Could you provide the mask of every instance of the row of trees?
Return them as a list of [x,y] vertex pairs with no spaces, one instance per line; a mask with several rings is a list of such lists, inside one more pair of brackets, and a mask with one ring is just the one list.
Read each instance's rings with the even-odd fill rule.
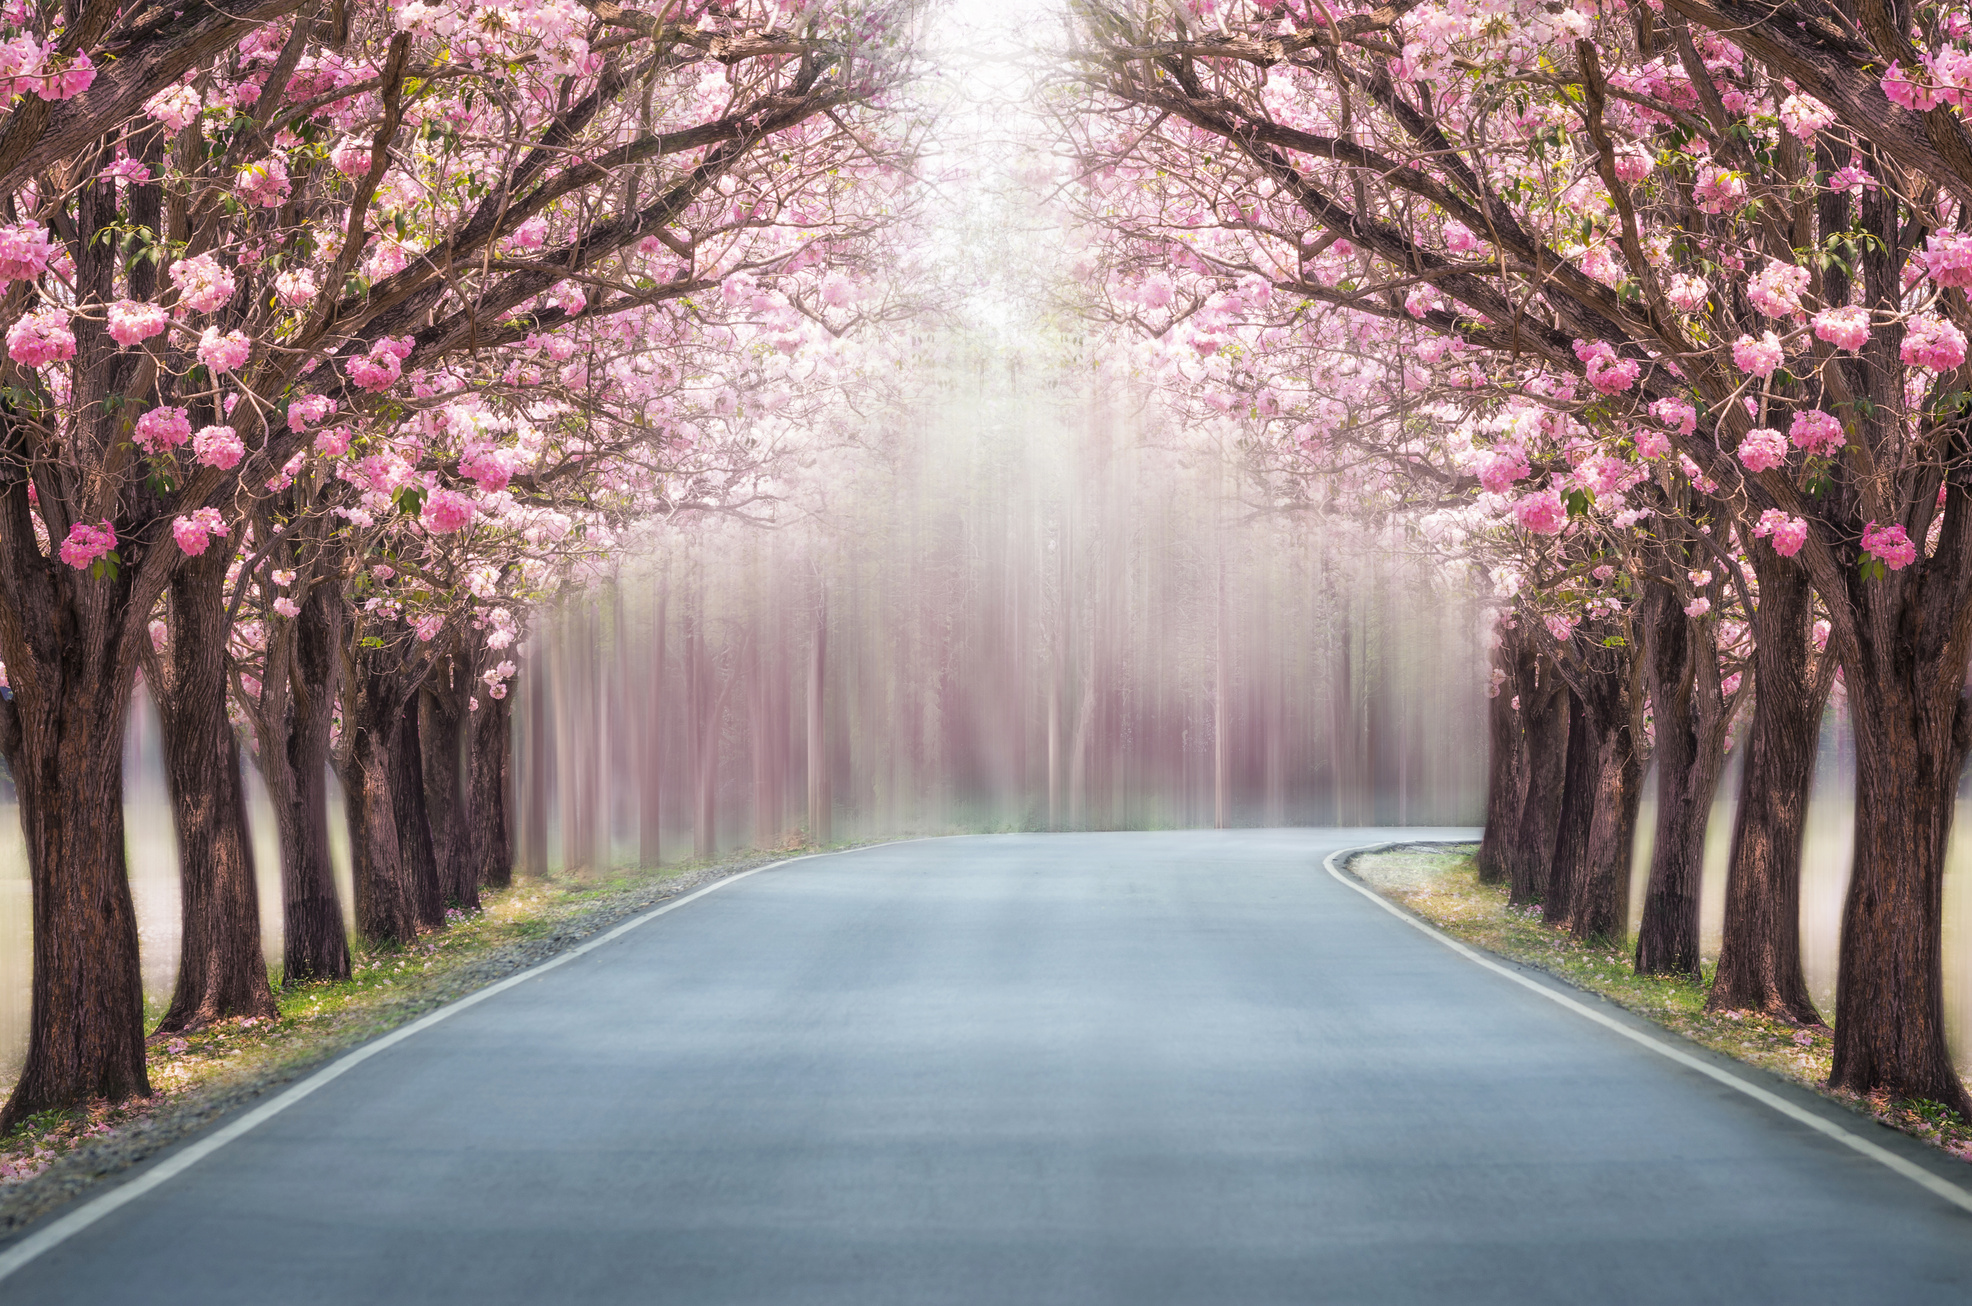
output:
[[87,1],[13,7],[0,20],[20,65],[0,127],[0,313],[7,344],[0,370],[0,743],[19,796],[33,888],[33,978],[28,1055],[0,1130],[41,1109],[148,1093],[135,921],[124,866],[120,751],[134,683],[144,676],[160,706],[184,886],[183,960],[165,1031],[272,1009],[250,876],[234,719],[243,722],[274,802],[281,857],[287,983],[348,974],[349,957],[328,856],[327,768],[347,792],[359,932],[382,944],[411,938],[510,873],[503,796],[514,644],[534,603],[587,572],[633,519],[703,508],[738,509],[765,492],[779,454],[844,378],[816,358],[829,339],[873,312],[858,272],[899,214],[913,127],[887,100],[913,75],[914,7],[907,1],[674,3],[644,11],[611,3],[256,3],[147,9]]
[[1972,1115],[1945,1041],[1940,930],[1945,847],[1972,728],[1972,453],[1965,335],[1972,327],[1972,137],[1962,118],[1972,14],[1952,4],[1634,0],[1586,4],[1076,3],[1060,114],[1074,145],[1080,219],[1104,235],[1085,306],[1141,334],[1140,365],[1183,413],[1236,428],[1288,492],[1326,496],[1344,510],[1406,513],[1447,565],[1480,567],[1500,599],[1485,870],[1582,937],[1620,936],[1644,765],[1658,765],[1657,825],[1636,958],[1639,971],[1697,973],[1698,854],[1735,720],[1751,711],[1714,1005],[1818,1020],[1800,976],[1797,873],[1823,706],[1839,675],[1857,737],[1856,835],[1835,1014],[1835,1086],[1933,1099]]

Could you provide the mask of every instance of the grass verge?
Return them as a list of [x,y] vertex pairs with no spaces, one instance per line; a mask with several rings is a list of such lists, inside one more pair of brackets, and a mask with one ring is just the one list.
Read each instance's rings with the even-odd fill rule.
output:
[[1972,1162],[1972,1126],[1938,1102],[1852,1094],[1826,1087],[1833,1050],[1832,1033],[1825,1026],[1803,1026],[1755,1012],[1712,1012],[1704,1009],[1711,973],[1699,980],[1636,975],[1630,950],[1585,945],[1544,923],[1540,907],[1518,908],[1508,905],[1506,886],[1480,884],[1474,859],[1476,845],[1401,845],[1348,858],[1345,868],[1368,886],[1461,941],[1540,970],[1604,998],[1691,1041],[1804,1086],[1968,1162]]
[[215,1122],[218,1117],[354,1047],[519,970],[524,970],[647,908],[721,878],[789,857],[864,845],[844,843],[824,849],[796,844],[767,851],[751,850],[709,862],[519,879],[508,889],[482,891],[482,913],[450,912],[451,924],[400,948],[361,948],[353,958],[353,976],[347,981],[311,983],[277,991],[279,1014],[274,1020],[233,1019],[181,1036],[153,1036],[148,1045],[152,1097],[119,1104],[103,1102],[35,1115],[0,1142],[0,1232],[11,1230],[71,1199],[96,1182]]

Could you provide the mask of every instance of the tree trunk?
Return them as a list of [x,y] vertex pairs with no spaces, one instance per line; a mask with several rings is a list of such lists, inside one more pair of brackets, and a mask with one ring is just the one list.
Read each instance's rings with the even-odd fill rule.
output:
[[454,653],[435,666],[417,697],[417,727],[425,804],[441,899],[473,913],[479,911],[478,879],[471,846],[470,825],[476,816],[466,794],[463,749],[467,699],[476,685],[465,659]]
[[1541,902],[1547,897],[1550,869],[1554,859],[1570,733],[1569,709],[1570,695],[1551,662],[1539,656],[1532,661],[1532,685],[1524,678],[1519,697],[1519,713],[1527,760],[1527,779],[1521,807],[1516,816],[1518,832],[1508,848],[1509,902],[1517,906]]
[[1596,776],[1594,734],[1580,699],[1570,690],[1566,692],[1568,728],[1554,844],[1544,899],[1544,919],[1551,925],[1564,925],[1579,882],[1585,873],[1589,832],[1594,817]]
[[1833,681],[1831,657],[1815,658],[1811,645],[1813,596],[1806,570],[1755,539],[1750,552],[1759,583],[1758,607],[1753,618],[1755,697],[1733,835],[1721,951],[1707,1005],[1710,1010],[1754,1010],[1807,1024],[1821,1023],[1808,992],[1801,963],[1799,882],[1806,813],[1820,738],[1822,713]]
[[1512,844],[1519,831],[1517,817],[1524,800],[1528,771],[1527,742],[1518,708],[1523,681],[1531,681],[1531,656],[1524,631],[1502,625],[1498,632],[1499,641],[1492,654],[1497,680],[1489,689],[1487,806],[1482,840],[1475,859],[1480,883],[1498,883],[1507,877],[1509,867],[1518,855]]
[[153,687],[160,712],[164,758],[179,850],[181,894],[181,955],[173,999],[156,1032],[184,1032],[235,1016],[270,1018],[277,1014],[262,948],[257,891],[248,835],[238,744],[227,712],[226,593],[227,550],[213,548],[181,565],[168,585],[169,645],[164,673]]
[[9,689],[0,717],[0,734],[18,796],[31,880],[33,958],[28,1050],[20,1078],[0,1115],[0,1135],[34,1113],[99,1098],[117,1100],[150,1095],[143,1045],[143,1000],[135,914],[127,877],[122,797],[122,748],[132,677],[114,670],[116,662],[104,649],[66,638],[56,646],[61,659],[31,668],[39,683],[31,695],[20,691],[26,676],[24,640],[7,640]]
[[478,885],[503,889],[512,883],[514,855],[509,812],[511,761],[510,730],[512,699],[511,691],[498,698],[485,696],[469,719],[469,795],[467,806],[470,823],[471,857]]
[[[1729,718],[1719,688],[1715,627],[1685,615],[1681,591],[1656,579],[1644,581],[1637,623],[1644,636],[1644,666],[1654,708],[1657,781],[1656,828],[1634,963],[1637,973],[1700,976],[1699,919],[1704,843],[1723,762]],[[1673,545],[1661,551],[1671,572],[1685,569],[1691,560]]]
[[405,695],[386,761],[401,853],[408,869],[415,915],[420,929],[433,930],[444,928],[446,906],[426,804],[419,719],[420,686]]
[[1642,764],[1634,733],[1635,673],[1630,649],[1590,645],[1567,673],[1588,723],[1594,758],[1593,806],[1581,863],[1572,876],[1571,890],[1561,922],[1581,941],[1621,942],[1625,929],[1635,826],[1640,796]]
[[1865,1093],[1883,1089],[1899,1097],[1932,1099],[1972,1119],[1972,1103],[1947,1048],[1942,976],[1942,891],[1946,849],[1966,752],[1965,660],[1950,641],[1946,658],[1919,660],[1908,631],[1867,618],[1857,623],[1861,655],[1846,667],[1857,754],[1856,826],[1852,876],[1844,908],[1831,1086]]
[[358,651],[343,699],[345,743],[338,761],[347,803],[358,932],[374,942],[395,945],[413,940],[419,931],[415,887],[400,844],[389,757],[407,698],[391,668],[377,665],[384,652]]
[[338,980],[350,977],[350,955],[330,852],[328,776],[340,664],[340,647],[345,625],[340,593],[333,580],[314,584],[303,597],[294,624],[288,676],[289,693],[280,722],[270,721],[279,737],[262,740],[261,758],[273,805],[281,853],[284,914],[284,987],[313,980]]

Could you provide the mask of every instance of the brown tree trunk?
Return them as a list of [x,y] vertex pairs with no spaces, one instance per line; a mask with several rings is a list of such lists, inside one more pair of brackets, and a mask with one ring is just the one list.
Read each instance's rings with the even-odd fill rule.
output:
[[417,923],[422,931],[444,928],[446,906],[426,804],[419,719],[420,686],[405,695],[386,762],[401,852],[408,869]]
[[343,699],[344,744],[337,760],[345,792],[350,835],[357,930],[363,937],[382,944],[402,944],[415,938],[418,931],[416,889],[400,844],[391,780],[390,756],[407,695],[399,684],[401,673],[379,664],[388,651],[359,650],[346,672]]
[[1520,810],[1516,816],[1519,829],[1508,850],[1509,901],[1516,906],[1541,902],[1547,897],[1550,869],[1554,859],[1570,731],[1569,711],[1570,695],[1550,660],[1534,658],[1532,684],[1522,683],[1519,712],[1527,759],[1527,780]]
[[469,716],[469,812],[472,865],[479,885],[503,889],[512,883],[514,856],[509,810],[511,764],[510,727],[513,697],[510,692],[499,698],[483,695],[478,710]]
[[[1682,593],[1660,579],[1645,580],[1636,622],[1644,638],[1644,667],[1654,710],[1657,783],[1656,828],[1634,963],[1638,973],[1700,976],[1699,921],[1704,842],[1723,764],[1729,717],[1720,693],[1714,627],[1684,614]],[[1661,549],[1658,562],[1670,572],[1685,571],[1692,560],[1674,545]]]
[[115,662],[103,649],[65,638],[55,643],[61,658],[32,668],[39,683],[31,696],[19,691],[25,676],[24,641],[7,640],[10,688],[0,711],[0,737],[17,793],[31,877],[33,962],[27,1057],[20,1078],[0,1115],[0,1135],[31,1114],[99,1098],[115,1101],[150,1094],[143,1045],[143,1001],[135,914],[127,877],[122,797],[122,748],[132,677],[115,671]]
[[1544,899],[1544,918],[1550,925],[1563,925],[1586,866],[1589,831],[1594,818],[1596,773],[1594,735],[1587,712],[1571,689],[1566,692],[1568,728],[1557,818],[1557,827]]
[[269,1018],[277,1015],[262,948],[257,891],[248,835],[238,744],[227,712],[226,593],[227,550],[212,548],[180,565],[167,587],[169,647],[163,672],[153,687],[160,712],[164,758],[179,853],[181,892],[181,955],[173,999],[156,1032],[184,1032],[234,1016]]
[[1525,796],[1528,772],[1527,742],[1518,706],[1523,681],[1530,681],[1531,654],[1524,629],[1502,625],[1491,660],[1500,680],[1489,688],[1487,802],[1482,840],[1475,859],[1480,883],[1497,883],[1507,878],[1509,865],[1519,856],[1512,843],[1519,833],[1517,818]]
[[1876,612],[1857,623],[1861,647],[1857,665],[1845,665],[1857,753],[1856,827],[1852,876],[1844,908],[1831,1085],[1863,1093],[1884,1090],[1900,1097],[1932,1099],[1972,1119],[1972,1101],[1947,1049],[1942,976],[1942,891],[1946,849],[1966,752],[1965,659],[1948,643],[1947,657],[1920,662],[1908,633]]
[[[1640,798],[1642,763],[1634,733],[1635,671],[1630,650],[1591,643],[1591,636],[1578,635],[1566,671],[1589,728],[1594,757],[1593,805],[1581,862],[1571,876],[1570,892],[1559,921],[1583,941],[1621,942],[1625,929],[1635,826]],[[1552,901],[1548,919],[1556,920]]]
[[[349,978],[351,962],[330,850],[328,776],[345,621],[340,593],[333,580],[315,584],[301,601],[294,631],[286,737],[277,751],[285,757],[285,766],[266,766],[271,791],[276,788],[275,773],[282,772],[273,798],[282,857],[284,909],[284,984]],[[261,756],[270,756],[264,741]]]
[[467,699],[477,685],[469,673],[469,664],[457,654],[442,659],[433,669],[417,698],[418,726],[424,799],[441,900],[470,912],[479,912],[478,877],[473,859],[469,828],[476,815],[469,805],[464,772],[464,737]]
[[1755,1010],[1810,1025],[1822,1021],[1808,993],[1801,961],[1799,882],[1806,813],[1820,738],[1822,714],[1833,681],[1831,657],[1817,660],[1811,647],[1813,596],[1806,570],[1756,539],[1750,552],[1760,587],[1753,622],[1756,689],[1733,835],[1720,957],[1707,1005],[1710,1010]]

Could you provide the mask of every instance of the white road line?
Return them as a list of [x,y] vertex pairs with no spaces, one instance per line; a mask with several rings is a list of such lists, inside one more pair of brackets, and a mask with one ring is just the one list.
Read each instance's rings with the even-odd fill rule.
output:
[[[863,851],[859,848],[809,854],[782,860],[731,875],[645,913],[540,964],[459,999],[354,1050],[265,1103],[179,1151],[128,1182],[85,1203],[0,1253],[0,1281],[126,1204],[161,1185],[383,1051],[464,1010],[579,957],[663,915],[753,875],[803,860]],[[875,847],[920,841],[896,840]]]
[[1324,868],[1339,882],[1356,891],[1399,920],[1429,936],[1470,961],[1509,980],[1672,1061],[1728,1087],[1882,1165],[1964,1211],[1972,1214],[1972,1192],[1865,1138],[1754,1083],[1646,1033],[1498,963],[1403,910],[1338,869],[1337,858],[1390,845],[1376,844],[1339,850],[1324,859]]

